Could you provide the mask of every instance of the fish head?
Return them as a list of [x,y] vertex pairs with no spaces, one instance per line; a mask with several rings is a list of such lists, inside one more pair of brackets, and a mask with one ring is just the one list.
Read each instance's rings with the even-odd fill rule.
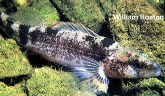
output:
[[125,47],[121,47],[114,51],[113,53],[108,59],[108,64],[105,65],[105,70],[108,77],[117,78],[146,78],[150,77],[159,76],[161,73],[161,66],[157,63],[150,57],[147,54],[140,50],[132,49],[134,48]]

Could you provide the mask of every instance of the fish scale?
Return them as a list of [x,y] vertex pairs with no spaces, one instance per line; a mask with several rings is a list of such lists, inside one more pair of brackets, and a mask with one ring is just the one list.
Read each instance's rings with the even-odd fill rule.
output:
[[42,26],[45,24],[40,24],[41,26],[34,26],[26,25],[19,23],[15,22],[7,15],[0,11],[0,26],[4,31],[8,35],[13,38],[21,45],[29,50],[33,51],[35,53],[40,55],[47,60],[63,65],[71,68],[72,72],[76,74],[82,80],[86,79],[89,84],[86,89],[92,91],[95,95],[103,92],[107,93],[109,81],[108,77],[115,78],[147,78],[155,76],[159,76],[161,73],[161,66],[144,52],[131,48],[121,45],[117,42],[108,38],[98,35],[88,28],[85,27],[81,24],[76,24],[69,22],[61,22],[51,27]]

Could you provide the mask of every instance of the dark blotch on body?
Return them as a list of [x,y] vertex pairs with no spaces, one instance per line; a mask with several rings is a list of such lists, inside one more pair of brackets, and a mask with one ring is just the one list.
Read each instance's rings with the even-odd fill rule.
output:
[[48,27],[46,30],[47,33],[50,37],[50,35],[55,36],[56,36],[56,35],[58,32],[58,30],[55,30]]
[[[106,57],[106,53],[108,52],[105,52],[105,50],[103,46],[98,44],[98,43],[95,42],[95,40],[96,38],[91,36],[87,36],[84,38],[87,42],[88,40],[90,44],[90,50],[91,48],[90,52],[91,51],[93,55],[91,55],[91,57],[98,61],[98,62],[102,60]],[[95,55],[96,54],[98,55]]]
[[87,41],[94,41],[94,37],[90,36],[86,36],[84,39]]
[[20,39],[20,43],[23,45],[26,45],[28,41],[28,35],[30,26],[26,25],[20,25],[19,27],[20,31],[19,35]]
[[110,46],[114,43],[116,42],[108,38],[104,38],[101,42],[101,43],[103,46],[104,47],[109,47]]
[[30,35],[32,44],[34,44],[38,39],[38,37],[41,32],[38,30],[33,31]]
[[[51,41],[51,39],[55,39],[56,35],[58,33],[58,30],[55,30],[48,27],[48,28],[46,28],[46,32],[42,32],[40,30],[36,30],[31,33],[30,36],[31,37],[31,40],[33,45],[37,40],[39,42],[51,43],[50,41]],[[53,42],[52,43],[53,43]]]
[[10,27],[14,24],[11,20],[7,20],[7,23],[6,32],[9,36],[13,36],[15,34],[13,29]]

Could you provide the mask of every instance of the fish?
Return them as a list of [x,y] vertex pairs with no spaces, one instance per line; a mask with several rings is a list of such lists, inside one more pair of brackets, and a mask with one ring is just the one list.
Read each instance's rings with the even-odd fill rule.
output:
[[42,24],[36,26],[32,26],[16,22],[11,18],[7,15],[1,11],[0,14],[0,26],[3,31],[12,38],[19,44],[23,47],[41,56],[47,60],[53,62],[60,64],[64,66],[67,66],[71,68],[73,73],[75,73],[82,80],[89,80],[93,85],[88,86],[87,90],[91,90],[96,93],[101,92],[107,93],[108,86],[110,82],[108,78],[147,78],[156,76],[160,76],[162,67],[153,59],[144,52],[143,51],[132,48],[126,46],[122,46],[119,42],[106,37],[100,36],[88,28],[79,23],[65,22],[60,22],[50,27],[48,27]]

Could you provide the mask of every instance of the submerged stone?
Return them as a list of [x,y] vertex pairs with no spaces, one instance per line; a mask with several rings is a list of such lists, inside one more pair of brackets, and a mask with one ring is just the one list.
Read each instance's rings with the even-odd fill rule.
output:
[[[84,92],[80,90],[79,91],[79,87],[76,81],[76,79],[74,75],[72,73],[60,71],[53,69],[52,69],[48,67],[43,67],[41,68],[36,68],[32,76],[27,82],[28,89],[29,91],[29,95],[32,96],[46,96],[50,95],[57,96],[82,96],[82,95]],[[91,94],[90,92],[89,94]]]
[[18,8],[18,11],[14,13],[11,14],[11,16],[15,19],[13,20],[18,21],[24,24],[27,24],[35,26],[43,23],[44,22],[47,26],[51,26],[55,24],[60,20],[59,15],[57,12],[57,11],[52,5],[49,1],[50,0],[38,0],[40,1],[34,0],[36,1],[32,0],[31,1],[31,2],[29,6]]
[[30,74],[32,70],[32,68],[28,61],[26,57],[19,49],[18,45],[16,45],[16,42],[14,40],[10,39],[6,40],[0,41],[0,79],[7,77],[10,77],[17,76]]
[[54,4],[59,10],[60,13],[64,15],[61,19],[70,19],[67,21],[81,23],[96,32],[100,32],[99,31],[102,25],[105,21],[104,14],[101,9],[99,4],[94,0],[71,0],[67,1],[63,0],[53,0]]
[[21,7],[23,7],[27,5],[27,0],[14,0],[14,3]]
[[5,84],[1,82],[0,83],[0,96],[27,96],[24,92],[22,86],[19,84],[18,84],[14,86],[8,86]]

